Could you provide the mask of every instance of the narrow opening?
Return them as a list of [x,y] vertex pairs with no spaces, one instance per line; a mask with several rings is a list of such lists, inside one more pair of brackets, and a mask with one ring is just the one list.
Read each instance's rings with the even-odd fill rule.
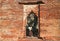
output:
[[26,36],[32,37],[30,36],[37,37],[38,37],[38,28],[37,27],[38,23],[38,19],[37,15],[34,15],[36,14],[32,11],[28,14],[27,18],[27,22],[26,29]]
[[[39,19],[40,19],[40,5],[39,4],[45,4],[41,2],[41,3],[40,2],[37,2],[37,3],[29,3],[29,4],[28,3],[20,3],[20,4],[24,4],[24,20],[25,20],[26,36],[29,36],[30,38],[32,35],[33,37],[39,37],[40,38],[39,34],[40,35],[40,32],[39,31],[40,31],[40,22],[39,22],[40,20]],[[38,16],[37,15],[35,15],[36,13],[33,11],[30,12],[30,9],[33,10],[33,8],[36,8],[34,7],[31,9],[31,4],[33,7],[34,5],[38,5],[38,7],[37,7],[38,11],[37,12],[38,13]],[[30,12],[30,13],[29,13]],[[29,14],[28,13],[29,13]]]

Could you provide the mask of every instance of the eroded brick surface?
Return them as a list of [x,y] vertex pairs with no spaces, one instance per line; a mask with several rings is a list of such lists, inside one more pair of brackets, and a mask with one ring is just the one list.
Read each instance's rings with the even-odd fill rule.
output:
[[[21,4],[18,4],[17,0],[0,0],[0,41],[44,41],[44,40],[39,40],[39,39],[36,39],[36,40],[33,38],[33,39],[28,39],[29,38],[25,39],[25,35],[27,34],[25,33],[26,31],[25,31],[25,27],[26,25],[25,24],[26,24],[26,17],[27,15],[26,14],[29,14],[29,13],[32,9],[36,13],[36,16],[38,14],[38,8],[37,8],[37,5],[32,6],[32,5],[28,6],[27,5],[25,7],[22,5]],[[50,41],[50,40],[57,41],[58,40],[59,41],[60,40],[60,1],[57,0],[47,0],[45,1],[45,0],[42,0],[45,3],[45,5],[40,5],[40,26],[42,27],[40,29],[41,32],[40,32],[40,36],[44,38],[47,39],[46,41]],[[31,1],[35,1],[35,0],[31,0]],[[28,0],[27,1],[28,2]],[[36,1],[37,1],[37,0]],[[25,10],[25,11],[24,10]],[[24,38],[24,39],[23,39]]]
[[[22,22],[23,18],[22,20],[23,13],[22,15],[23,11],[23,6],[22,5],[20,6],[17,2],[16,0],[0,0],[0,6],[1,4],[0,9],[0,41],[18,41],[16,40],[20,37],[21,39],[24,35],[23,32],[24,34],[23,30],[22,26],[23,28],[23,22],[22,24],[23,20]],[[22,29],[22,30],[21,31],[21,29]]]

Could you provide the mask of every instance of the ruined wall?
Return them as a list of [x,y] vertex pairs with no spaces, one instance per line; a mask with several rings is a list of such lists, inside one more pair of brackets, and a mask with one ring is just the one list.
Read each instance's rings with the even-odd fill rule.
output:
[[[18,2],[16,0],[0,0],[0,41],[18,41],[18,39],[20,39],[25,36],[25,23],[24,23],[24,18],[25,18],[24,14],[26,13],[24,12],[24,6],[20,4],[18,4]],[[42,0],[45,3],[45,5],[40,5],[40,27],[42,28],[40,30],[41,32],[40,32],[41,34],[40,35],[41,37],[51,37],[52,36],[52,37],[60,37],[60,1],[57,0]],[[35,7],[34,6],[31,6],[34,7],[33,9],[34,12],[37,13],[38,9],[37,9],[37,6]],[[27,11],[28,14],[30,11]],[[35,0],[34,0],[35,1]],[[29,7],[28,8],[29,8]],[[29,9],[30,10],[30,9]],[[59,38],[60,39],[60,38]]]
[[23,6],[19,4],[18,3],[16,0],[0,0],[0,41],[16,41],[24,36],[23,25]]
[[[42,37],[49,37],[47,38],[51,37],[49,38],[53,37],[58,37],[60,40],[59,36],[60,38],[60,2],[59,4],[60,1],[58,0],[44,0],[46,1],[42,0],[45,2],[45,5],[41,5],[40,8],[40,22],[41,26],[40,24],[41,28],[41,32],[40,32]],[[57,39],[55,39],[55,40],[56,40]],[[53,38],[53,39],[54,39],[54,38]]]
[[46,30],[42,30],[46,32],[45,35],[46,36],[57,36],[58,35],[59,25],[59,14],[58,16],[57,12],[55,8],[51,9],[50,9],[47,7],[43,5],[42,4],[41,9],[40,14],[41,12],[40,16],[41,22],[40,20],[41,25],[41,29],[45,29]]

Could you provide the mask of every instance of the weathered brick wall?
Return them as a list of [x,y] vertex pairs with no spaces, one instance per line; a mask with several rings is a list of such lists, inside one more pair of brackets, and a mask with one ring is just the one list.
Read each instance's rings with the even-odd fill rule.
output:
[[[41,9],[40,14],[41,12],[40,16],[41,22],[40,20],[41,25],[41,29],[42,35],[43,37],[43,33],[45,33],[44,36],[57,36],[58,34],[59,23],[58,22],[59,18],[58,15],[55,10],[57,9],[54,8],[50,10],[49,9],[49,8],[43,5],[42,4]],[[57,20],[57,18],[58,18],[58,19]]]
[[[45,5],[41,5],[40,8],[40,19],[41,21],[40,22],[41,26],[40,24],[41,28],[41,32],[40,33],[42,34],[39,34],[43,37],[49,37],[47,38],[51,37],[60,37],[60,4],[58,0],[45,0],[47,1],[42,0],[45,2]],[[60,38],[59,38],[59,39],[60,39]]]
[[[23,5],[19,4],[18,3],[16,0],[0,0],[0,41],[16,41],[21,38],[25,36],[25,24],[26,20],[24,20],[25,16],[24,17],[25,13],[24,9],[25,7]],[[43,37],[55,36],[59,37],[60,35],[60,16],[59,18],[60,14],[60,2],[57,0],[42,0],[45,4],[46,5],[41,5],[40,10],[40,21],[41,25],[40,23],[41,29],[40,28],[41,32],[40,33],[42,34],[39,34]],[[37,10],[38,12],[37,6],[35,6],[37,7],[31,6],[34,7],[33,10],[37,15],[38,13]],[[27,15],[30,11],[28,11],[32,8],[28,7],[27,11],[28,10],[27,12],[26,10]],[[34,1],[35,1],[36,0],[34,0]]]
[[23,37],[24,36],[23,25],[23,6],[19,4],[18,3],[16,0],[0,0],[0,41],[16,41],[18,39]]

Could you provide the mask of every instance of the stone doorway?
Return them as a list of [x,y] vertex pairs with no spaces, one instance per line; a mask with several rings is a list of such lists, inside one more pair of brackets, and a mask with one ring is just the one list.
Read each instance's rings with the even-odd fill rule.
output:
[[[39,33],[38,24],[38,5],[25,5],[23,6],[24,8],[24,12],[23,16],[25,17],[23,17],[24,23],[25,24],[23,24],[25,29],[26,35],[27,36],[29,36],[38,37]],[[31,17],[29,16],[34,17],[35,17],[35,20],[31,23],[30,24],[28,23],[29,19],[28,17]],[[33,22],[34,22],[34,23],[33,24]],[[33,25],[33,26],[32,27],[32,25]]]

